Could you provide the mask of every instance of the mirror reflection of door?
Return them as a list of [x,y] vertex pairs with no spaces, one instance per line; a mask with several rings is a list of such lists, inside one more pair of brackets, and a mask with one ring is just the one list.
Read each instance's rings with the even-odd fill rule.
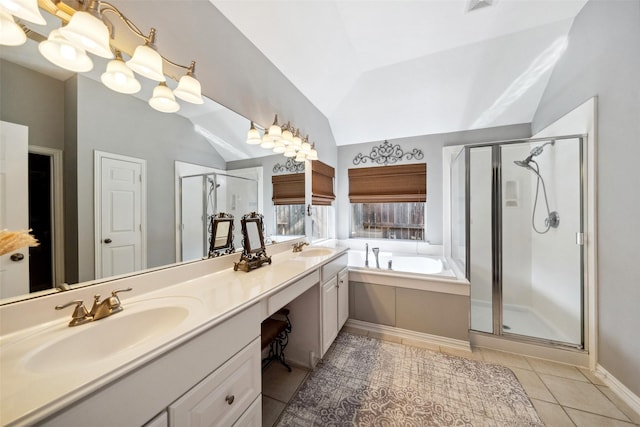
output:
[[96,277],[105,277],[133,272],[146,267],[144,256],[143,225],[143,206],[144,160],[106,153],[96,152],[96,161],[99,165],[96,172],[96,189],[99,193],[96,199],[99,203],[96,224],[98,228],[96,238]]
[[[28,154],[28,127],[6,122],[0,122],[0,229],[19,230],[24,230],[28,228],[28,174],[27,170]],[[4,298],[29,293],[29,265],[28,248],[24,248],[17,252],[24,254],[22,260],[14,261],[10,258],[13,253],[6,254],[0,257],[0,297]],[[12,150],[8,149],[10,144]]]

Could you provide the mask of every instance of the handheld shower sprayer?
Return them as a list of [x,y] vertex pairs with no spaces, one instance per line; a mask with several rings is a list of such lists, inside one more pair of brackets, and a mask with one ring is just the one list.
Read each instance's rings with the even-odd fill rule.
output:
[[[551,140],[530,150],[530,154],[523,160],[517,160],[513,162],[518,166],[523,167],[533,172],[537,177],[535,196],[532,215],[532,226],[535,232],[542,234],[548,232],[550,228],[557,228],[559,225],[559,215],[557,211],[550,211],[544,180],[539,172],[539,167],[537,162],[533,158],[542,154],[545,146],[555,144],[555,140]],[[542,185],[543,193],[547,212],[547,216],[545,219],[545,228],[542,232],[536,228],[535,221],[535,214],[537,205],[540,182]]]

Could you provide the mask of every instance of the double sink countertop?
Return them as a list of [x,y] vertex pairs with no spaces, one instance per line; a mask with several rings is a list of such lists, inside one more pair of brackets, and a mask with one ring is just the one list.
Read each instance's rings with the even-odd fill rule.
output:
[[[46,417],[101,388],[251,306],[283,289],[344,253],[348,248],[335,245],[319,247],[307,246],[300,252],[285,251],[272,255],[272,262],[248,273],[227,268],[144,293],[120,294],[124,308],[122,312],[94,322],[74,327],[68,327],[72,309],[65,310],[66,316],[0,336],[0,425],[33,423]],[[135,289],[137,283],[146,289],[153,289],[148,282],[151,275],[142,274],[119,281],[118,287],[130,286]],[[56,294],[58,301],[63,294],[70,301],[77,298],[77,290]],[[24,315],[29,317],[30,301],[24,301]],[[12,321],[10,315],[1,316],[2,322]],[[240,256],[235,254],[228,257],[234,260]],[[54,310],[55,301],[49,309]]]

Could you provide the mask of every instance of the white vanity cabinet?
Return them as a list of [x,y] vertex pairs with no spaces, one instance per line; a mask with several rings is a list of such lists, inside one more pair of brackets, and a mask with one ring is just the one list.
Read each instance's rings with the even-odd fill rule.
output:
[[[321,354],[324,355],[336,337],[343,324],[342,317],[348,316],[348,280],[345,280],[344,272],[346,271],[348,258],[347,254],[344,254],[321,267],[321,277],[322,335],[322,347]],[[344,281],[345,285],[341,287],[340,280]],[[344,305],[346,303],[346,312]]]
[[[158,414],[168,409],[169,426],[233,425],[241,420],[256,419],[248,411],[255,410],[256,401],[260,402],[261,388],[260,361],[260,333],[261,311],[258,303],[240,312],[233,314],[225,320],[143,365],[50,417],[41,421],[39,425],[68,427],[77,425],[106,426],[144,425],[149,422],[154,427],[163,425],[164,415],[154,418]],[[243,425],[254,425],[246,421]]]
[[177,427],[232,426],[261,394],[261,373],[260,340],[259,337],[223,365],[169,406],[169,427]]
[[339,331],[344,325],[348,319],[349,315],[349,272],[347,266],[338,273],[337,281],[338,291],[338,323],[337,327]]

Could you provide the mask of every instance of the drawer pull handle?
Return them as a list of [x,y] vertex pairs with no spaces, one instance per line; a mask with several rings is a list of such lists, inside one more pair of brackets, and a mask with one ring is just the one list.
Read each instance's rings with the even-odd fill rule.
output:
[[233,404],[234,400],[235,400],[235,396],[233,395],[229,395],[225,397],[225,401],[230,405]]

